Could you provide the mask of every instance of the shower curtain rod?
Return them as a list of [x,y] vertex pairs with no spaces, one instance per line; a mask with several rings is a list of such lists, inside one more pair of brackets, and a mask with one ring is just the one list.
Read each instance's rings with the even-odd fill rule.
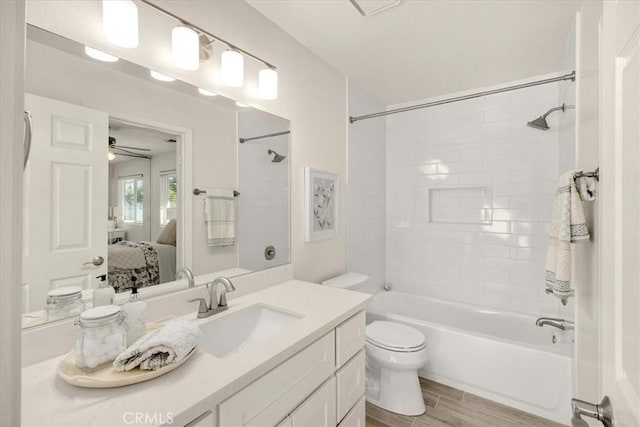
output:
[[279,136],[289,134],[291,133],[290,129],[289,131],[286,131],[274,133],[258,136],[247,138],[240,138],[238,142],[242,143],[254,140],[261,139],[269,137]]
[[575,70],[570,73],[562,76],[534,81],[507,87],[480,92],[456,97],[448,98],[441,100],[405,107],[359,116],[353,116],[349,117],[350,124],[351,123],[362,120],[390,115],[393,114],[441,105],[480,97],[490,95],[541,85],[555,82],[568,80],[575,81]]

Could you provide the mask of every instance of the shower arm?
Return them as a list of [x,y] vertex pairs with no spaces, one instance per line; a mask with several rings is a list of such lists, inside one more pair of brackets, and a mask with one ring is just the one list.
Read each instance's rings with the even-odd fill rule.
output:
[[562,104],[562,106],[552,108],[542,115],[541,117],[546,119],[550,114],[556,111],[565,111],[568,109],[575,109],[575,105],[572,105]]

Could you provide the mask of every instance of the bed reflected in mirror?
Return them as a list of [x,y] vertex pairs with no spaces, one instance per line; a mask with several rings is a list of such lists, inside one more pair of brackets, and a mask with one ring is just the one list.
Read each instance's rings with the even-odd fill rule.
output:
[[178,191],[176,149],[177,135],[134,124],[124,123],[111,119],[109,123],[109,205],[107,215],[107,227],[108,245],[107,249],[108,283],[118,293],[128,291],[134,286],[141,288],[157,285],[175,280],[176,268],[177,226],[178,202],[180,195]]

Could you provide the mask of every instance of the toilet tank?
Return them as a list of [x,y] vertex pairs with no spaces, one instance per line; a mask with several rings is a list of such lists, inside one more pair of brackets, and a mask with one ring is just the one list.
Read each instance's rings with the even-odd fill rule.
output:
[[322,282],[322,285],[338,288],[348,289],[352,290],[356,290],[363,286],[369,278],[369,276],[364,274],[351,272],[327,280]]

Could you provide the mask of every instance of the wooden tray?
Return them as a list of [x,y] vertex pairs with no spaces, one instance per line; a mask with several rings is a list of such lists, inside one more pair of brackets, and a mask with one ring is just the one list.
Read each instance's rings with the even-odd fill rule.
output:
[[[73,385],[86,388],[112,388],[125,386],[149,380],[163,375],[176,369],[186,362],[198,349],[194,348],[179,362],[173,363],[156,370],[141,370],[137,367],[129,371],[121,372],[115,371],[112,365],[108,364],[91,372],[84,371],[76,366],[75,355],[75,349],[68,353],[58,366],[58,375],[66,382]],[[173,317],[169,317],[147,325],[148,331],[162,327],[166,321],[173,319]]]

